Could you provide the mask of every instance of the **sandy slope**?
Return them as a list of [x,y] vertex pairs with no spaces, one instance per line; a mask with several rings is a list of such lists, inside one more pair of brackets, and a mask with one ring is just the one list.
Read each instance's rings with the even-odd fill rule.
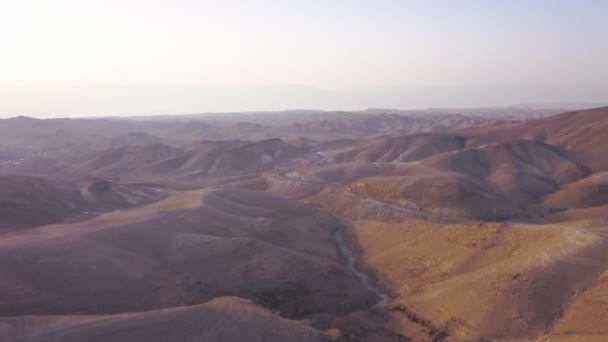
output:
[[[605,281],[603,274],[608,270],[608,227],[578,227],[574,225],[535,226],[494,224],[473,224],[446,226],[419,221],[406,221],[392,224],[358,220],[353,227],[353,243],[360,246],[364,262],[379,272],[378,278],[386,286],[392,288],[396,298],[390,310],[394,315],[409,317],[408,321],[425,322],[426,327],[443,331],[452,341],[473,340],[484,338],[513,338],[542,334],[553,329],[559,334],[570,328],[572,334],[585,334],[590,326],[599,333],[607,317],[596,316],[602,311],[602,297]],[[585,292],[595,304],[584,310],[576,309],[576,305],[585,306],[585,296]],[[405,335],[416,334],[415,330],[388,326]],[[569,308],[563,318],[563,308]],[[596,293],[586,292],[591,287]]]

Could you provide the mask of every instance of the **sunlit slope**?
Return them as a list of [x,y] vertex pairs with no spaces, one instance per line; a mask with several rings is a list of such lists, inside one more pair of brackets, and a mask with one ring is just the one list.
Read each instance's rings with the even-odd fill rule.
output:
[[[476,224],[442,225],[410,220],[399,223],[387,223],[364,221],[355,222],[353,226],[353,244],[360,246],[363,261],[370,267],[377,270],[379,280],[387,287],[392,288],[395,295],[392,312],[397,316],[402,315],[428,321],[427,325],[447,333],[449,340],[458,341],[485,338],[498,338],[503,339],[541,335],[553,329],[559,334],[570,328],[574,333],[588,333],[591,321],[596,332],[601,332],[600,323],[605,324],[607,318],[598,316],[602,303],[600,294],[604,293],[605,273],[608,269],[608,228],[579,226],[575,224],[543,226],[535,226],[480,223]],[[592,303],[585,311],[581,309],[586,300]]]

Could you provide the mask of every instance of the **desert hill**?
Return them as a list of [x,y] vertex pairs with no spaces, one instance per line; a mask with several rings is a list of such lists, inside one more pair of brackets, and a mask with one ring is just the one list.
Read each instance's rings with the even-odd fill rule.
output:
[[591,168],[595,171],[604,171],[608,169],[608,163],[603,156],[608,145],[605,132],[608,127],[608,107],[602,107],[565,113],[541,119],[531,121],[508,128],[489,128],[485,127],[466,129],[459,132],[470,137],[469,144],[478,145],[493,142],[507,141],[517,139],[530,139],[539,140],[558,147],[563,150],[566,156]]
[[421,133],[397,137],[392,137],[376,139],[371,144],[360,149],[356,149],[336,155],[334,158],[337,162],[356,161],[369,162],[403,162],[414,161],[426,158],[439,153],[465,148],[466,139],[463,137],[450,135],[442,133]]
[[[535,335],[550,334],[549,340],[563,338],[583,341],[586,336],[597,334],[605,337],[605,315],[600,315],[605,291],[605,271],[608,263],[606,227],[535,226],[494,224],[468,224],[445,226],[422,221],[411,220],[400,223],[385,223],[359,220],[351,229],[353,242],[360,246],[363,262],[377,270],[379,281],[392,289],[398,295],[389,310],[390,318],[384,320],[387,329],[407,335],[414,339],[427,340],[429,332],[441,332],[443,340],[454,341],[493,339],[510,340]],[[577,304],[563,316],[562,310],[572,302]],[[372,315],[367,322],[374,322]]]
[[2,316],[34,315],[93,314],[156,310],[162,308],[202,303],[223,295],[239,295],[279,311],[287,317],[301,317],[321,312],[337,314],[365,307],[376,300],[374,293],[364,287],[343,263],[332,236],[341,224],[331,216],[304,204],[263,193],[234,189],[225,189],[206,193],[199,190],[176,194],[158,202],[132,209],[104,214],[87,221],[38,227],[23,233],[14,233],[0,240],[0,255],[3,280],[0,286],[0,312]]
[[180,148],[164,144],[156,144],[125,146],[97,151],[81,151],[71,150],[56,154],[37,156],[16,162],[8,162],[0,172],[6,174],[27,174],[59,178],[67,176],[79,179],[96,178],[123,179],[143,181],[165,179],[198,179],[209,176],[215,177],[260,172],[282,166],[305,163],[318,157],[307,148],[302,148],[291,145],[279,138],[253,142],[237,141],[202,141]]
[[[297,162],[298,159],[304,158],[307,154],[306,150],[291,145],[280,139],[272,139],[248,144],[239,147],[220,150],[217,154],[213,155],[212,162],[207,168],[206,174],[218,174],[248,172],[257,172],[267,170],[278,166],[285,163]],[[195,171],[190,168],[186,167],[180,171]]]
[[229,141],[225,142],[202,142],[189,146],[181,156],[164,160],[145,168],[142,172],[150,173],[157,169],[175,176],[184,177],[191,179],[198,179],[202,177],[221,176],[260,172],[283,166],[305,162],[314,156],[305,148],[296,147],[287,143],[281,139],[270,139],[256,142]]
[[117,148],[112,148],[98,153],[94,153],[89,157],[84,157],[82,162],[71,166],[98,175],[117,175],[126,174],[135,170],[156,162],[164,160],[181,154],[181,149],[161,144],[152,144],[143,146],[128,146]]
[[9,229],[35,226],[59,222],[70,218],[74,219],[84,215],[141,205],[159,200],[165,195],[164,190],[150,186],[134,184],[122,184],[106,181],[98,181],[88,182],[81,185],[55,180],[29,176],[0,176],[0,229]]
[[41,225],[52,222],[56,222],[68,216],[76,214],[81,198],[79,191],[64,184],[55,184],[52,182],[41,178],[21,176],[0,176],[0,218],[0,229],[16,227]]
[[[537,206],[548,195],[559,190],[561,186],[585,177],[590,171],[585,167],[565,158],[557,148],[538,141],[520,140],[506,143],[487,144],[477,148],[466,148],[437,154],[415,162],[392,162],[376,163],[368,162],[332,163],[300,168],[280,178],[268,178],[273,190],[281,192],[281,188],[293,189],[299,183],[301,188],[311,188],[310,184],[317,184],[315,194],[320,191],[318,184],[331,183],[341,184],[343,190],[350,189],[361,194],[416,210],[422,210],[471,219],[488,219],[492,220],[540,214]],[[331,190],[325,194],[332,197]],[[289,191],[282,191],[287,196]],[[279,182],[286,183],[282,187]]]
[[170,308],[144,312],[109,315],[39,316],[0,318],[0,334],[8,341],[52,341],[73,342],[93,339],[130,342],[135,340],[140,341],[160,340],[165,341],[216,341],[239,342],[246,336],[248,341],[292,341],[313,342],[330,341],[329,336],[302,323],[285,319],[244,299],[232,297],[221,297],[203,304]]
[[594,174],[588,177],[575,182],[570,183],[564,186],[559,190],[546,197],[543,203],[546,206],[553,209],[566,209],[584,208],[608,205],[608,173],[604,172]]

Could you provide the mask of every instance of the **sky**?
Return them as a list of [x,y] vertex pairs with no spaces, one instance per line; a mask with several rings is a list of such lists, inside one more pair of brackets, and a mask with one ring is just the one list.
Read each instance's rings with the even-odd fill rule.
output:
[[411,1],[405,0],[266,0],[169,0],[0,0],[0,117],[27,115],[36,117],[158,114],[291,109],[339,109],[497,106],[519,103],[608,103],[608,0],[512,0],[508,1],[442,0]]

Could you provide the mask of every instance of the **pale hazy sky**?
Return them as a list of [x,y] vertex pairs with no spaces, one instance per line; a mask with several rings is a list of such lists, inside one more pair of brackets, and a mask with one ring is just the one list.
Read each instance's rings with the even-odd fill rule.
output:
[[527,102],[608,102],[608,0],[535,0],[487,1],[327,0],[242,1],[170,0],[0,0],[0,115],[62,116],[171,113],[286,109],[290,108],[353,109],[384,107],[480,106]]

